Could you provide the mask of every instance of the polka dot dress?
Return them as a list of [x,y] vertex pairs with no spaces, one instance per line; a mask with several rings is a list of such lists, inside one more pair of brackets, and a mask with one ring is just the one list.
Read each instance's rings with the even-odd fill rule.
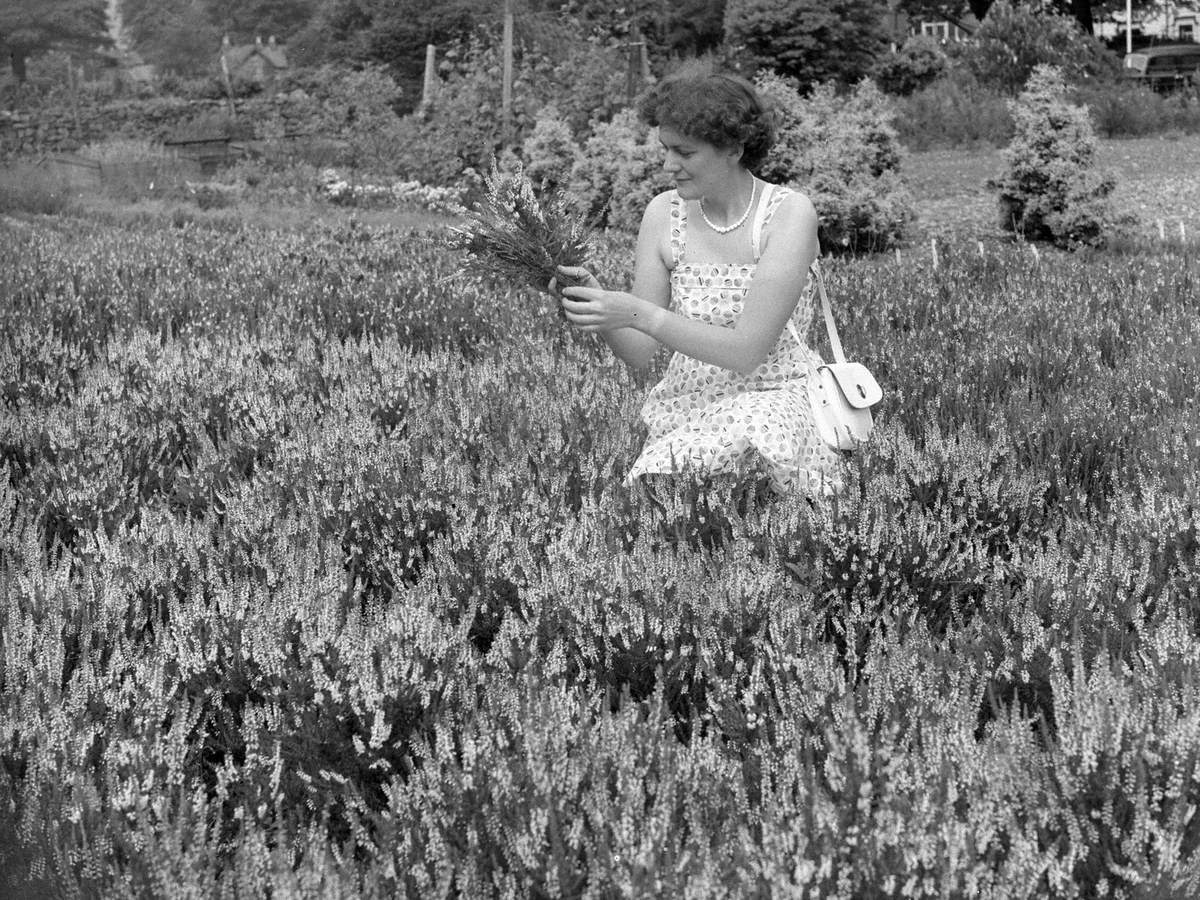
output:
[[[820,361],[818,355],[785,327],[778,342],[762,364],[747,376],[675,352],[662,379],[649,393],[641,412],[650,433],[627,478],[630,483],[644,474],[695,470],[738,473],[763,465],[777,491],[798,490],[816,498],[831,493],[837,486],[840,458],[817,435],[805,384],[809,373]],[[734,328],[756,265],[681,263],[686,241],[686,206],[676,193],[671,200],[671,248],[675,265],[671,274],[671,310],[711,325]],[[812,318],[814,279],[810,278],[791,318],[798,335],[806,335]],[[776,186],[767,202],[764,221],[768,220],[789,189]]]

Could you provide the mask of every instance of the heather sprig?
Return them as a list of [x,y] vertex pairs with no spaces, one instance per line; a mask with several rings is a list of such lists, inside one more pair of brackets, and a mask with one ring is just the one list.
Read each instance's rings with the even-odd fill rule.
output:
[[590,232],[584,220],[571,209],[567,196],[560,189],[536,193],[531,181],[519,165],[513,171],[503,172],[494,164],[485,179],[486,194],[469,210],[467,225],[453,230],[455,236],[452,246],[467,253],[463,268],[516,285],[524,285],[546,290],[551,279],[557,277],[560,285],[565,282],[556,266],[587,266],[595,251]]

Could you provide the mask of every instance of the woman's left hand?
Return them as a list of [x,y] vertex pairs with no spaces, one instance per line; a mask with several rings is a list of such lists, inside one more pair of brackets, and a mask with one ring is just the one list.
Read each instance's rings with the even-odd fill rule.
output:
[[561,303],[568,321],[582,331],[598,332],[627,327],[636,327],[640,322],[645,302],[627,293],[596,288],[575,286],[563,288]]

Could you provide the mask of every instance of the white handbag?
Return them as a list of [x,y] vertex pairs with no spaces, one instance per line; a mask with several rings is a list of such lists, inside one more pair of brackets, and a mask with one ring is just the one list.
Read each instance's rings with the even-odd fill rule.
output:
[[[832,448],[844,451],[853,450],[869,438],[873,425],[870,407],[882,400],[882,390],[869,370],[860,363],[848,362],[845,358],[820,269],[814,261],[810,271],[815,277],[834,361],[818,365],[808,377],[808,392],[818,434]],[[790,319],[788,325],[794,338],[804,345]]]

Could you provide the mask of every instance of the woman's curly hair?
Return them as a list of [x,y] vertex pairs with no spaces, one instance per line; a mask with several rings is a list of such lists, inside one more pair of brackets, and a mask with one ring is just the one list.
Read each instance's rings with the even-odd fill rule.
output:
[[752,172],[760,166],[774,142],[776,133],[775,117],[750,82],[738,76],[719,72],[687,70],[668,77],[648,90],[638,101],[639,116],[650,126],[666,126],[694,139],[698,139],[722,148],[729,148],[740,144],[743,148],[742,163]]

